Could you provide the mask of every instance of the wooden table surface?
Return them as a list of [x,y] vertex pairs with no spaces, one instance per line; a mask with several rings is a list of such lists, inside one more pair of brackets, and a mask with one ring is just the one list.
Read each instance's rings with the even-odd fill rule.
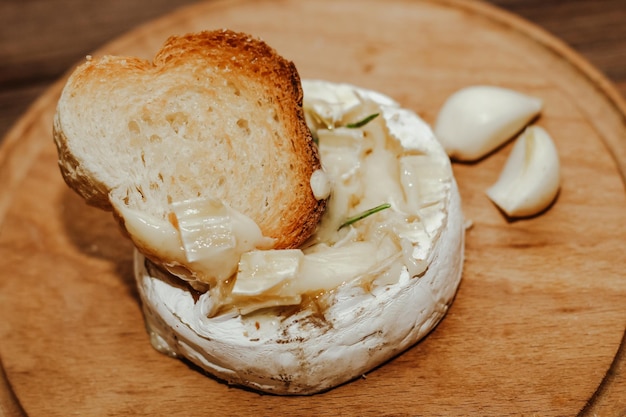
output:
[[[111,0],[104,2],[81,0],[1,0],[0,5],[0,141],[33,101],[41,94],[71,66],[85,56],[109,41],[135,27],[183,6],[196,2],[192,0]],[[525,18],[550,32],[571,46],[609,78],[622,95],[626,95],[626,0],[561,0],[555,1],[533,0],[492,0],[488,2]],[[623,351],[621,361],[614,369],[626,381],[626,365]]]
[[[195,0],[110,0],[103,2],[84,0],[1,0],[0,5],[0,138],[4,136],[17,119],[37,97],[67,70],[73,64],[95,49],[132,28],[185,5],[192,4]],[[490,0],[493,4],[519,15],[543,27],[578,51],[612,80],[622,94],[626,95],[626,10],[626,0]]]

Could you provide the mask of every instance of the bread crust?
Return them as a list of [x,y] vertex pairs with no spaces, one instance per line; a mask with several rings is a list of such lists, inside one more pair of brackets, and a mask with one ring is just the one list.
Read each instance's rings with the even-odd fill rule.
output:
[[[317,150],[305,121],[302,105],[303,93],[299,76],[294,63],[285,59],[260,39],[228,30],[216,30],[170,37],[156,54],[152,62],[132,57],[106,56],[90,59],[78,67],[68,80],[58,104],[53,127],[53,137],[58,150],[60,170],[66,183],[91,205],[111,211],[111,191],[121,186],[128,177],[138,176],[136,164],[123,163],[124,149],[115,133],[127,128],[124,124],[133,123],[126,119],[110,121],[87,112],[83,108],[93,106],[104,112],[126,105],[129,114],[135,107],[147,108],[146,101],[155,100],[156,92],[141,102],[141,90],[156,90],[167,81],[169,90],[161,98],[165,101],[179,100],[172,92],[175,79],[180,78],[180,91],[202,89],[204,94],[217,96],[216,103],[224,103],[224,84],[230,85],[245,105],[254,106],[253,100],[258,100],[259,111],[238,116],[236,107],[215,109],[224,113],[223,118],[211,119],[211,129],[228,137],[231,154],[214,158],[211,154],[204,172],[228,178],[219,188],[208,179],[200,191],[218,198],[253,219],[259,226],[264,235],[275,239],[275,248],[294,248],[302,244],[314,231],[324,210],[326,201],[315,199],[310,184],[311,175],[321,167]],[[259,126],[267,114],[274,114],[275,135],[234,137],[231,127],[238,117],[248,117]],[[256,159],[238,155],[238,150],[249,146],[247,141],[256,141],[249,149],[263,149],[263,156]],[[237,161],[238,173],[224,176],[219,170],[220,160]],[[196,197],[181,192],[177,199]],[[133,186],[140,189],[146,185],[136,180]],[[108,91],[116,88],[122,91],[116,96]],[[108,125],[99,130],[92,126],[99,123]],[[172,142],[171,147],[188,146]],[[169,111],[167,102],[160,110]],[[261,196],[259,188],[269,189]]]

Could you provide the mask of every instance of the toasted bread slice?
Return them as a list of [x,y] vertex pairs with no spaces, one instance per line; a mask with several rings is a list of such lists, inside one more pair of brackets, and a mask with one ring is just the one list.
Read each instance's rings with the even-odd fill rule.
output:
[[66,183],[92,205],[109,210],[119,204],[167,220],[171,203],[205,197],[219,199],[256,222],[264,236],[275,239],[275,248],[293,248],[304,242],[314,230],[324,210],[325,201],[315,199],[310,184],[311,176],[320,166],[317,150],[305,121],[302,105],[302,87],[294,64],[284,59],[262,41],[243,34],[221,29],[169,38],[152,62],[132,57],[105,56],[88,60],[76,69],[70,77],[59,100],[53,128],[61,171]]

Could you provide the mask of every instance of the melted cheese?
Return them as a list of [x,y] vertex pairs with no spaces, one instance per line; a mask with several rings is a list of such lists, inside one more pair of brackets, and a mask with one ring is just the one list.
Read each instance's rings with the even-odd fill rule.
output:
[[[135,240],[135,244],[140,247],[158,247],[161,253],[166,254],[171,265],[184,265],[198,273],[200,281],[210,283],[217,288],[235,273],[242,254],[260,248],[270,248],[274,240],[263,236],[258,226],[253,220],[219,200],[207,198],[195,199],[171,203],[171,222],[130,208],[122,204],[116,204],[115,208],[125,221],[125,227]],[[112,202],[120,199],[111,199]]]
[[[327,210],[316,232],[302,250],[276,251],[241,257],[235,284],[226,302],[242,312],[255,311],[254,302],[264,306],[268,298],[274,300],[274,305],[299,303],[302,295],[324,293],[349,283],[358,282],[362,285],[388,285],[398,281],[399,274],[385,274],[384,271],[396,271],[406,268],[412,277],[422,274],[428,264],[433,242],[446,217],[445,201],[452,183],[452,172],[447,156],[436,143],[430,132],[413,113],[398,108],[397,104],[374,93],[362,94],[344,86],[329,88],[324,84],[304,81],[304,104],[310,129],[317,139],[326,181],[330,184],[330,197]],[[388,202],[391,208],[372,215],[345,228],[341,227],[346,218]],[[430,134],[430,140],[416,146],[415,142],[404,139],[417,133]],[[380,115],[359,128],[348,127],[374,114]],[[289,264],[288,273],[283,267]]]
[[[385,143],[395,150],[401,147],[396,173],[406,197],[391,207],[340,231],[328,226],[328,220],[336,218],[331,209],[325,214],[324,226],[306,246],[290,251],[253,251],[243,255],[239,267],[251,280],[237,279],[238,293],[247,292],[240,307],[213,317],[209,316],[214,298],[210,292],[198,295],[171,281],[136,251],[135,272],[147,327],[154,347],[171,356],[186,358],[209,373],[229,382],[276,394],[311,394],[323,391],[360,376],[411,346],[430,332],[443,316],[452,302],[460,281],[463,262],[464,226],[459,193],[444,152],[427,125],[411,112],[401,110],[390,100],[373,92],[339,84],[304,81],[305,103],[318,98],[317,108],[322,109],[320,101],[341,102],[333,91],[340,91],[339,97],[360,97],[376,101],[380,106],[387,133]],[[324,286],[338,286],[322,293],[292,296],[310,290],[308,276],[325,282]],[[338,194],[335,180],[330,203],[337,198],[355,212],[359,202]],[[340,106],[333,105],[329,115],[341,121]],[[295,303],[302,303],[298,308],[261,309]],[[339,271],[332,265],[341,258],[345,268]],[[344,187],[356,190],[360,187],[342,182]],[[365,234],[376,239],[358,240]]]
[[[252,220],[217,200],[204,199],[172,203],[171,210],[176,219],[174,223],[152,219],[123,207],[119,208],[131,233],[167,250],[171,257],[201,274],[198,280],[211,283],[209,314],[230,310],[247,313],[269,306],[300,304],[303,295],[320,294],[354,281],[367,286],[388,285],[398,281],[399,275],[384,272],[406,269],[412,277],[422,274],[428,264],[433,242],[446,217],[445,203],[453,178],[449,160],[428,129],[414,113],[402,109],[390,99],[373,92],[358,92],[345,85],[330,89],[327,84],[304,81],[304,107],[310,129],[318,141],[323,170],[316,171],[310,179],[315,198],[329,198],[326,211],[315,233],[303,248],[292,250],[268,250],[268,243]],[[343,228],[345,220],[386,202],[390,207]],[[352,127],[371,115],[378,115],[361,127]],[[410,139],[417,135],[428,137],[418,143]]]

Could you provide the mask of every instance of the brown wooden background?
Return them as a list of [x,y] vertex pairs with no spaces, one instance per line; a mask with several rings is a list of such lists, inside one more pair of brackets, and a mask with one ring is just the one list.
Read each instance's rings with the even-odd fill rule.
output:
[[[27,108],[30,103],[66,71],[70,66],[101,45],[140,24],[163,15],[182,6],[192,4],[195,0],[110,0],[104,1],[82,0],[0,0],[0,138],[4,136],[15,121]],[[622,94],[626,96],[626,0],[491,0],[489,2],[523,17],[541,26],[573,47],[604,73],[614,82]]]

